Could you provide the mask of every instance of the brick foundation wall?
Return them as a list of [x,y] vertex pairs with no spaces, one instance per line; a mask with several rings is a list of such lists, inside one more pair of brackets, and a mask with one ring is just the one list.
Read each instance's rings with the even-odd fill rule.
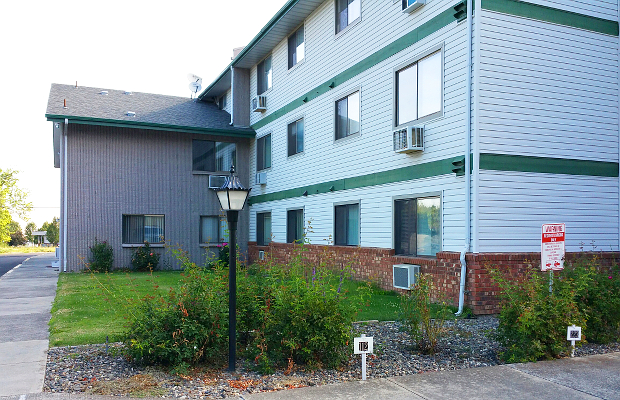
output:
[[[355,247],[346,246],[305,245],[304,258],[308,263],[315,264],[328,261],[335,267],[341,268],[349,265],[353,268],[355,280],[370,280],[377,283],[382,289],[402,291],[393,287],[392,268],[393,264],[415,264],[421,266],[420,271],[432,275],[439,292],[445,295],[454,306],[458,304],[460,280],[460,254],[455,252],[440,252],[434,257],[413,257],[395,256],[393,249]],[[468,253],[466,256],[467,270],[465,292],[465,305],[471,308],[475,314],[491,314],[499,312],[498,288],[492,281],[486,267],[493,265],[508,271],[514,277],[521,276],[529,265],[540,265],[540,253]],[[248,255],[250,262],[259,262],[259,251],[265,251],[266,258],[278,263],[287,263],[299,246],[287,243],[271,243],[267,246],[259,246],[254,242],[249,242]],[[602,252],[590,255],[598,257],[601,267],[610,266],[620,260],[620,252]],[[585,253],[567,253],[567,260],[571,261]]]

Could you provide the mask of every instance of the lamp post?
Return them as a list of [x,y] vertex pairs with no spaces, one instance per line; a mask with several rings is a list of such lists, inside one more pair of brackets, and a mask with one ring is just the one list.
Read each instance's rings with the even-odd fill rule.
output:
[[247,200],[250,190],[243,187],[238,177],[234,175],[235,171],[233,164],[230,170],[230,175],[221,187],[215,190],[222,209],[227,213],[228,228],[230,233],[229,248],[229,365],[228,370],[234,373],[236,358],[236,234],[239,211],[243,209]]

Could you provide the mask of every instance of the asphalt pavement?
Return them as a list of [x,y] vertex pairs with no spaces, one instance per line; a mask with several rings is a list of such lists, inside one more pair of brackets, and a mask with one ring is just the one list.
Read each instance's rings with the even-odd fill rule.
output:
[[29,254],[0,254],[0,277],[1,277],[16,266],[20,264],[25,260],[33,256]]

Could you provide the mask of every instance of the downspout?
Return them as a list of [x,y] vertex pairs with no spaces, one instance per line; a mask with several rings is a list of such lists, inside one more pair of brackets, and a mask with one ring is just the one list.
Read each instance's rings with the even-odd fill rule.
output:
[[234,126],[234,120],[233,116],[235,107],[234,88],[234,69],[232,65],[231,66],[231,97],[230,116],[231,114],[230,126]]
[[64,130],[63,128],[64,133],[63,160],[63,214],[63,250],[62,248],[63,256],[63,272],[67,272],[67,216],[67,152],[67,136],[69,120],[65,118]]
[[472,6],[472,0],[467,0],[467,45],[468,63],[466,83],[466,87],[467,93],[466,97],[467,101],[466,116],[466,133],[465,137],[466,141],[465,170],[465,240],[464,247],[460,255],[460,262],[461,266],[459,296],[458,310],[456,314],[458,316],[462,314],[464,305],[464,298],[467,268],[466,259],[466,254],[470,251],[471,231],[470,221],[471,205],[471,118],[472,96],[471,86],[472,80]]

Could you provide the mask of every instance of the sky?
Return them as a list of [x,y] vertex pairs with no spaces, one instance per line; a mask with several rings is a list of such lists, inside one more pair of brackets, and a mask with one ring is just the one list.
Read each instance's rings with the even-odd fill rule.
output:
[[[230,63],[233,48],[245,46],[277,12],[287,0],[233,0],[225,1],[207,0],[199,1],[183,0],[160,2],[123,0],[108,0],[103,2],[38,0],[34,1],[1,1],[0,13],[3,17],[0,26],[0,55],[2,62],[0,77],[0,115],[3,126],[0,132],[0,169],[18,170],[19,187],[29,192],[29,199],[34,207],[28,218],[39,227],[60,213],[60,170],[53,167],[52,122],[47,122],[44,116],[51,83],[57,83],[111,89],[189,97],[187,74],[192,73],[203,78],[203,88],[209,85]],[[14,217],[24,229],[26,222]]]

